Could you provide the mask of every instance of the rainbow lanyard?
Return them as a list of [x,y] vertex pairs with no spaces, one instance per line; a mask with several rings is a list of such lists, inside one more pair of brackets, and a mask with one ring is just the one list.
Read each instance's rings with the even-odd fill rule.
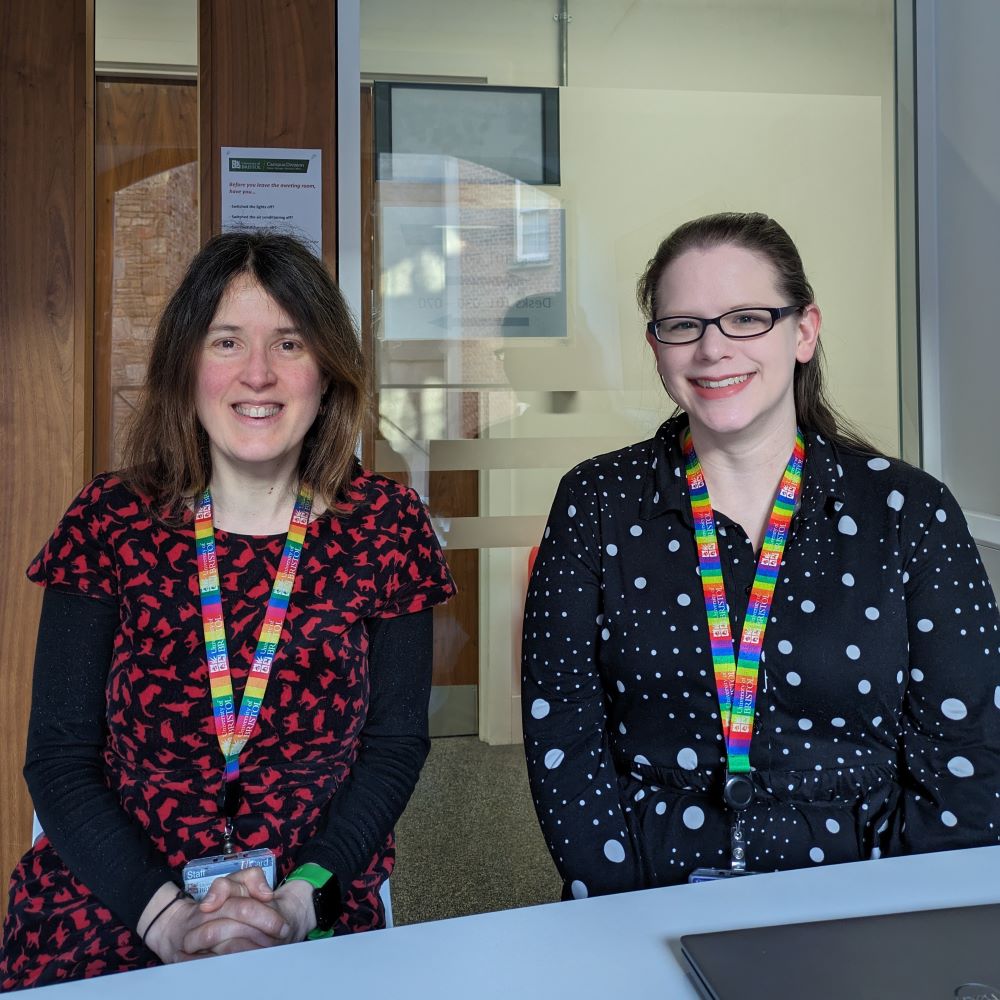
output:
[[797,429],[794,449],[785,469],[768,524],[755,575],[739,647],[738,661],[734,661],[734,649],[713,513],[703,472],[688,429],[682,441],[711,646],[729,773],[746,773],[750,771],[749,750],[753,727],[758,671],[763,641],[790,522],[800,494],[805,448],[802,432]]
[[240,805],[239,756],[255,726],[284,621],[299,562],[314,495],[310,487],[302,485],[297,496],[278,570],[272,588],[252,667],[246,681],[237,717],[234,706],[234,696],[223,617],[210,491],[206,488],[196,508],[195,533],[204,635],[209,669],[210,688],[216,733],[225,760],[224,811],[227,817],[226,841],[231,841],[232,827],[231,820]]

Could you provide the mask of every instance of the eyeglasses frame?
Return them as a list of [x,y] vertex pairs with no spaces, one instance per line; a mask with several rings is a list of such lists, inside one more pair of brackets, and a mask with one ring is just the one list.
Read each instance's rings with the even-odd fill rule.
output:
[[[789,305],[781,307],[769,307],[757,306],[730,310],[713,318],[708,318],[679,314],[662,317],[648,322],[646,326],[647,332],[659,343],[669,346],[684,346],[697,342],[703,338],[709,326],[715,325],[723,336],[729,339],[739,340],[752,339],[765,335],[771,331],[779,320],[802,310],[802,306]],[[758,333],[742,336],[725,333],[721,325],[721,320],[727,316],[736,313],[746,312],[752,310],[769,312],[772,322],[768,329]],[[659,324],[671,319],[684,319],[695,320],[701,324],[701,331],[698,336],[690,340],[680,341],[664,341],[657,335],[656,328]]]

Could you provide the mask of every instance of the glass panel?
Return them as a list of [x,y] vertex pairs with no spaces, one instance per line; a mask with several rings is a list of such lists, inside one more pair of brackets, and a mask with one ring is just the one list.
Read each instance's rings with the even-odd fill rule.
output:
[[[579,460],[649,436],[671,408],[656,376],[635,301],[635,282],[662,237],[687,218],[727,209],[763,210],[785,224],[799,245],[825,315],[824,340],[837,404],[890,453],[898,451],[894,173],[893,13],[891,0],[790,3],[693,4],[686,0],[635,3],[573,0],[568,35],[569,83],[558,89],[559,184],[530,185],[463,150],[422,148],[421,157],[379,164],[376,183],[374,287],[380,434],[374,456],[378,469],[402,471],[426,498],[448,553],[479,551],[477,636],[482,736],[495,743],[519,738],[519,629],[528,565],[560,475]],[[362,5],[362,69],[412,80],[480,77],[490,86],[554,87],[558,81],[559,26],[546,5],[470,2],[459,8],[442,0],[382,0]],[[462,510],[446,507],[437,491],[465,492]],[[422,133],[415,109],[407,131]]]
[[128,417],[143,379],[155,321],[198,245],[197,87],[185,81],[127,81],[110,79],[98,81],[96,89],[96,181],[95,466],[101,470],[120,466],[119,433]]
[[898,290],[900,457],[915,465],[922,465],[919,323],[917,257],[917,228],[916,113],[917,97],[914,84],[917,71],[914,56],[915,37],[913,7],[898,3],[896,15],[896,77],[897,171],[897,256]]
[[[1000,340],[991,321],[994,302],[999,303],[995,265],[997,220],[1000,215],[1000,137],[982,123],[995,113],[989,96],[1000,79],[989,35],[996,27],[996,7],[978,1],[958,11],[937,11],[934,26],[934,53],[939,72],[935,79],[936,132],[925,143],[935,145],[923,155],[933,157],[937,183],[935,206],[937,261],[936,288],[939,344],[941,473],[964,509],[986,515],[987,524],[973,526],[978,538],[1000,547],[1000,463],[989,458],[997,455],[996,374],[1000,360]],[[983,90],[970,84],[970,68],[981,74]]]
[[119,467],[119,433],[131,410],[144,375],[153,324],[198,244],[197,0],[96,0],[94,7],[95,95],[95,381],[94,457],[96,471]]

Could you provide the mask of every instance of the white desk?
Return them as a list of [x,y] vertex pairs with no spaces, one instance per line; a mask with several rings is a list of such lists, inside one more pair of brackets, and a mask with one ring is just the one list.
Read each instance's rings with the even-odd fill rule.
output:
[[605,998],[681,1000],[698,996],[687,977],[677,938],[683,933],[971,904],[1000,902],[1000,846],[834,866],[720,882],[689,885],[479,915],[199,961],[51,987],[42,992],[60,999],[186,1000],[219,995],[286,1000],[343,999],[366,996],[439,1000]]

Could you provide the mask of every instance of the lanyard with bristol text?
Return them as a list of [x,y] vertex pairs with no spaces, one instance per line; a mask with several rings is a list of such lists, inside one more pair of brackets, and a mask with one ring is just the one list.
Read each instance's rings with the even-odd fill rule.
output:
[[[784,471],[768,524],[755,575],[736,660],[722,575],[714,516],[703,472],[688,429],[683,440],[687,479],[706,609],[723,734],[728,761],[727,775],[748,773],[750,769],[749,751],[753,728],[759,661],[777,577],[791,520],[799,499],[806,446],[801,432],[797,429],[794,449]],[[737,783],[742,795],[752,795],[752,787],[746,778]],[[738,809],[749,804],[749,799],[731,802],[727,786],[726,804]]]
[[314,496],[308,486],[302,485],[297,496],[277,573],[273,584],[252,667],[247,677],[237,717],[223,617],[210,490],[203,491],[196,509],[195,533],[203,625],[210,680],[210,689],[216,733],[225,762],[223,809],[226,818],[226,846],[231,845],[233,828],[232,821],[240,805],[239,756],[256,724],[297,571]]

